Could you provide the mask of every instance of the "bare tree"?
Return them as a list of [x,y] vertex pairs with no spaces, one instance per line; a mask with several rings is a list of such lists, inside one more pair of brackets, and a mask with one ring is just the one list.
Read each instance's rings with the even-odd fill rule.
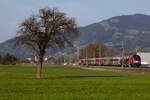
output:
[[68,18],[65,13],[60,12],[57,8],[49,9],[51,8],[42,8],[44,9],[40,9],[38,14],[34,14],[30,17],[26,19],[20,24],[17,37],[16,36],[16,40],[15,45],[27,45],[32,48],[32,49],[36,54],[38,57],[37,67],[37,71],[36,78],[41,78],[41,73],[43,62],[44,55],[46,51],[47,48],[52,47],[64,48],[67,44],[68,45],[72,46],[72,41],[70,41],[78,35],[78,30],[76,22],[74,18]]
[[93,58],[102,57],[110,57],[116,55],[115,50],[112,48],[108,47],[101,43],[94,43],[92,44],[91,44],[87,46],[86,47],[81,49],[80,52],[79,57],[80,55],[80,59],[92,58],[95,57]]

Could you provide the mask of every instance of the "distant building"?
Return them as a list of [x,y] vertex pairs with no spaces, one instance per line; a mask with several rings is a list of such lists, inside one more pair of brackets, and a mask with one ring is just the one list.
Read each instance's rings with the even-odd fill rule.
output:
[[34,60],[37,62],[38,62],[38,57],[36,55]]
[[[34,59],[37,63],[38,61],[38,57],[36,55]],[[47,61],[49,59],[46,57],[42,60]]]
[[31,58],[25,58],[30,61],[33,59]]
[[142,66],[150,67],[150,53],[138,52],[137,55],[139,55],[141,58],[141,62]]
[[31,58],[26,58],[26,60],[27,60],[32,64],[34,64],[34,60]]

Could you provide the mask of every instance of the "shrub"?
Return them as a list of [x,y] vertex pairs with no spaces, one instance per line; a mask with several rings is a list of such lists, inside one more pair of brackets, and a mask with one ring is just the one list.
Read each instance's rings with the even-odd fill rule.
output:
[[15,65],[17,61],[17,58],[14,56],[8,53],[3,57],[1,59],[1,64],[8,65]]

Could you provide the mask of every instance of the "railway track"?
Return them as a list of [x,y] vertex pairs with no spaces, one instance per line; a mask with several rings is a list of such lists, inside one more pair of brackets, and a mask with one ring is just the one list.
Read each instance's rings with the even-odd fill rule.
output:
[[150,75],[150,68],[147,67],[146,69],[146,67],[142,68],[138,68],[130,67],[132,68],[126,67],[116,67],[112,66],[114,67],[106,66],[90,66],[86,68],[93,70],[106,71],[120,72],[134,73],[137,73],[145,75]]

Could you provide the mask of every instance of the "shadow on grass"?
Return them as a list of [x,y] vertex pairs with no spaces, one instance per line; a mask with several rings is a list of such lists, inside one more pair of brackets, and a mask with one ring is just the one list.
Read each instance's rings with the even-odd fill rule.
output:
[[[117,75],[107,76],[83,76],[79,75],[81,76],[55,76],[45,77],[41,77],[41,79],[45,79],[49,80],[54,79],[72,79],[79,78],[77,79],[86,78],[111,78],[120,77],[124,77],[122,76]],[[15,78],[18,79],[37,79],[34,77],[30,77],[28,78]]]
[[52,77],[42,78],[43,79],[68,79],[81,78],[108,78],[119,77],[123,77],[121,76],[60,76],[56,77]]

